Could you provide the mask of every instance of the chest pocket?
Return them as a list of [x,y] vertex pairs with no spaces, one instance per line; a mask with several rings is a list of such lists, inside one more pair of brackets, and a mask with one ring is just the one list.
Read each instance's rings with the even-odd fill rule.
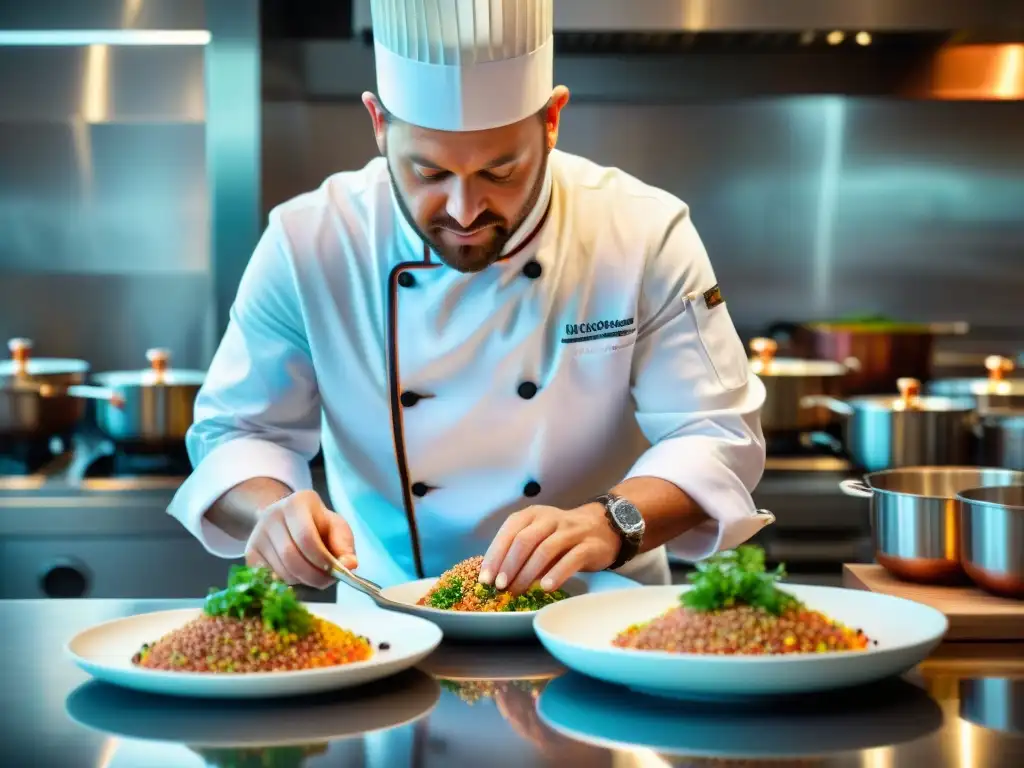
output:
[[728,390],[738,389],[746,384],[749,376],[749,364],[744,347],[736,331],[727,307],[721,299],[717,298],[718,303],[708,301],[703,294],[698,293],[685,298],[685,312],[699,340],[705,360],[721,386]]

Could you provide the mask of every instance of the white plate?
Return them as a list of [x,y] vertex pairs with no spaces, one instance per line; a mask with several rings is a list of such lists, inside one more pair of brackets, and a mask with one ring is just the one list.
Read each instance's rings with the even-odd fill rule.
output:
[[896,677],[866,689],[848,689],[838,692],[763,701],[758,706],[736,707],[734,703],[682,702],[640,695],[572,672],[549,683],[540,694],[537,712],[544,723],[564,736],[606,749],[630,750],[645,749],[671,757],[714,758],[727,760],[794,759],[821,757],[840,752],[887,747],[922,738],[943,727],[943,709],[922,689]]
[[864,651],[762,656],[719,656],[624,649],[611,646],[614,636],[631,624],[652,619],[674,605],[689,586],[657,586],[586,596],[545,607],[535,615],[535,629],[543,645],[563,664],[583,674],[646,693],[679,698],[732,698],[822,691],[871,682],[907,671],[928,656],[944,635],[949,625],[945,616],[933,608],[904,599],[864,591],[784,583],[783,588],[811,607],[853,628],[860,628],[877,643]]
[[[67,645],[67,650],[77,665],[99,680],[144,692],[206,698],[256,698],[300,695],[352,687],[393,675],[415,665],[439,645],[443,635],[436,625],[422,619],[393,612],[373,609],[357,612],[332,604],[305,604],[311,613],[370,639],[376,651],[371,659],[340,666],[298,671],[226,674],[150,670],[134,666],[130,660],[143,643],[152,643],[168,632],[180,627],[202,613],[198,608],[147,613],[103,623],[77,634]],[[390,648],[384,652],[377,648],[381,642],[389,642]]]
[[[436,624],[443,630],[446,640],[520,640],[534,637],[533,619],[540,612],[492,612],[478,613],[442,610],[416,604],[436,582],[437,578],[427,578],[382,589],[382,596],[399,604],[385,606],[390,609],[420,616]],[[560,602],[567,603],[573,601],[578,596],[640,586],[632,580],[611,572],[604,571],[596,573],[582,573],[568,581],[563,588],[572,597]]]
[[127,739],[181,743],[196,747],[220,748],[229,747],[266,748],[324,743],[391,729],[417,721],[431,712],[440,700],[441,686],[426,673],[411,669],[381,682],[370,690],[325,693],[302,700],[301,717],[295,717],[295,703],[289,699],[235,701],[186,699],[145,694],[92,680],[79,686],[66,699],[65,710],[72,720],[95,731]]

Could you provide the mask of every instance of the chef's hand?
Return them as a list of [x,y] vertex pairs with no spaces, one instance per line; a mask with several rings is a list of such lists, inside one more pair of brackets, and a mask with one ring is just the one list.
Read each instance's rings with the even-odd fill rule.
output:
[[335,580],[327,573],[328,563],[326,556],[328,552],[351,570],[357,567],[352,531],[342,517],[326,507],[316,492],[307,490],[291,494],[264,509],[247,542],[246,561],[251,566],[266,565],[283,581],[289,584],[303,584],[322,589],[331,585]]
[[521,594],[538,580],[545,591],[552,591],[561,587],[565,581],[580,571],[600,571],[610,566],[618,556],[622,541],[607,521],[603,504],[590,503],[570,510],[546,506],[531,506],[508,517],[485,554],[481,569],[480,581],[502,590],[507,588],[514,594]]

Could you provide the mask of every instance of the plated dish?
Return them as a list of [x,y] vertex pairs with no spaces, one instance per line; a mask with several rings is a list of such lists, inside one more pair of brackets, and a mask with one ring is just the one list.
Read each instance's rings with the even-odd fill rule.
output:
[[763,554],[755,548],[742,548],[704,561],[687,586],[648,587],[580,597],[547,606],[535,615],[534,627],[544,647],[564,665],[583,674],[652,694],[681,698],[730,699],[819,691],[857,685],[902,673],[922,661],[943,638],[949,624],[942,612],[912,601],[864,591],[782,583],[784,570],[765,571]]
[[[151,643],[144,643],[132,658],[133,665],[154,670],[207,673],[241,673],[295,671],[342,665],[370,659],[376,651],[368,638],[354,633],[312,613],[300,603],[293,589],[276,578],[271,570],[261,567],[232,566],[225,589],[210,592],[204,603],[202,614]],[[378,643],[381,651],[389,650],[391,644],[383,640]]]
[[619,648],[698,654],[727,655],[765,655],[865,650],[872,641],[862,629],[849,627],[808,606],[791,593],[777,586],[786,573],[782,564],[772,571],[766,570],[763,548],[752,546],[742,546],[703,560],[688,577],[693,588],[681,593],[679,603],[648,621],[633,624],[616,635],[612,643]]
[[259,569],[235,569],[226,589],[212,592],[200,607],[144,613],[103,623],[75,635],[65,647],[76,664],[98,680],[146,692],[194,697],[253,698],[301,695],[356,686],[390,676],[416,665],[439,645],[443,634],[437,625],[419,617],[373,608],[360,611],[334,604],[301,604],[292,590]]
[[545,592],[537,582],[521,595],[514,595],[510,592],[497,590],[494,586],[480,583],[479,577],[484,556],[477,556],[460,562],[441,575],[417,604],[441,610],[472,612],[523,612],[536,611],[547,605],[568,598],[569,594],[562,589]]
[[[378,603],[381,607],[422,617],[434,623],[442,629],[446,639],[469,641],[518,641],[535,637],[533,621],[538,614],[537,610],[454,610],[450,608],[437,608],[428,604],[430,593],[442,578],[427,578],[381,589],[380,597],[385,598]],[[570,603],[579,596],[638,587],[637,582],[612,572],[605,571],[597,573],[581,573],[569,580],[562,588],[566,597],[550,603],[552,606]]]

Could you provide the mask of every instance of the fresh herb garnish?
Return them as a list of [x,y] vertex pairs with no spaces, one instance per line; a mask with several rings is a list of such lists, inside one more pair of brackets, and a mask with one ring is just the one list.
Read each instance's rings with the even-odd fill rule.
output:
[[204,612],[211,616],[227,616],[241,619],[260,617],[268,628],[280,632],[289,632],[299,635],[306,635],[312,627],[312,617],[299,601],[293,589],[276,578],[270,569],[263,567],[236,566],[230,569],[227,587],[221,590],[211,590],[204,603]]
[[432,594],[429,600],[431,606],[438,609],[447,610],[462,600],[463,586],[462,578],[454,577],[448,581],[445,585],[438,587]]
[[504,611],[535,611],[547,605],[568,597],[567,593],[563,590],[557,590],[550,592],[546,592],[538,586],[531,588],[524,593],[515,597],[504,607]]
[[697,564],[697,572],[689,574],[688,580],[694,585],[681,596],[682,605],[697,611],[710,611],[733,607],[742,604],[760,608],[774,615],[779,615],[799,603],[795,597],[777,588],[776,583],[786,576],[784,566],[780,564],[772,571],[766,571],[764,550],[758,546],[744,545],[736,549],[719,553]]

